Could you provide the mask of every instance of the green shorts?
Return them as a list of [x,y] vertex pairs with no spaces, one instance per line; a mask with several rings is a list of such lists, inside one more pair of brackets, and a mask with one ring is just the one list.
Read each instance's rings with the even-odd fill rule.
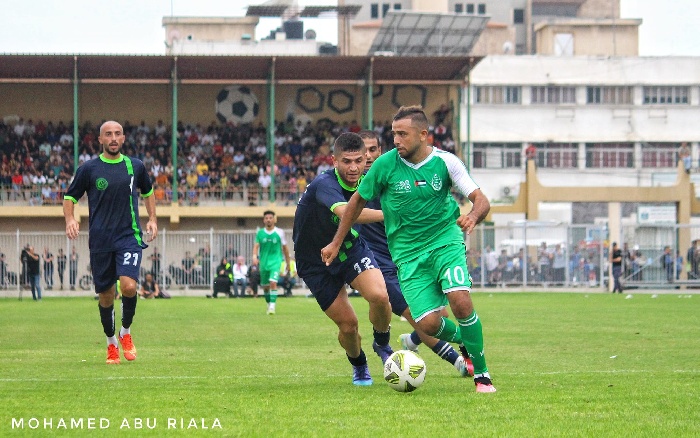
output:
[[269,286],[270,282],[279,283],[279,270],[261,270],[260,272],[261,280],[260,285],[264,287]]
[[470,290],[472,285],[471,277],[468,272],[466,260],[466,249],[464,244],[454,244],[438,248],[420,255],[416,258],[398,265],[398,276],[403,294],[408,304],[413,318],[418,321],[430,313],[445,308],[448,304],[446,293],[456,290]]

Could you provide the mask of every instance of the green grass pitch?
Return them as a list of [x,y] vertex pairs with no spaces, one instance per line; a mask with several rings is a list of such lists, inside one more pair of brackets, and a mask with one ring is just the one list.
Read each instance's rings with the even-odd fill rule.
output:
[[[276,316],[266,316],[264,299],[206,299],[194,297],[139,301],[132,332],[138,351],[138,360],[111,367],[105,364],[105,343],[95,301],[89,298],[48,298],[40,302],[0,298],[0,436],[110,436],[128,434],[143,436],[286,436],[315,437],[474,436],[478,437],[541,436],[679,437],[700,436],[700,296],[638,294],[627,300],[624,295],[569,293],[473,293],[473,299],[484,326],[487,359],[498,393],[476,395],[472,380],[460,378],[455,369],[422,346],[420,352],[428,367],[424,385],[410,395],[392,391],[383,380],[381,362],[372,351],[368,307],[362,298],[352,298],[375,384],[369,387],[353,387],[350,366],[336,340],[337,330],[310,298],[280,298]],[[392,345],[398,350],[396,338],[410,326],[395,317],[392,324]]]

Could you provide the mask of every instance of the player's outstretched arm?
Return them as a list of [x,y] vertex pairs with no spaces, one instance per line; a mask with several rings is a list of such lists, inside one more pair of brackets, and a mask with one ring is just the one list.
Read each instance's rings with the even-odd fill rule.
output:
[[358,192],[355,192],[346,206],[335,235],[332,241],[325,247],[321,251],[321,256],[327,267],[336,258],[341,245],[344,238],[361,213],[367,201],[360,196]]
[[487,198],[479,188],[470,193],[469,198],[472,203],[472,209],[468,214],[458,216],[457,223],[459,227],[469,235],[477,224],[484,220],[490,210],[490,203]]
[[77,238],[79,233],[79,224],[74,217],[74,204],[72,200],[68,199],[64,199],[63,204],[63,211],[66,224],[66,234],[68,238],[73,240]]
[[[367,208],[362,208],[359,215],[354,222],[362,224],[372,223],[384,221],[384,216],[382,210],[373,209]],[[347,204],[337,206],[333,211],[333,213],[342,218],[347,207]]]
[[155,198],[152,194],[144,199],[144,203],[148,214],[149,219],[146,225],[146,233],[150,236],[147,238],[147,242],[153,241],[157,236],[158,232],[155,201]]

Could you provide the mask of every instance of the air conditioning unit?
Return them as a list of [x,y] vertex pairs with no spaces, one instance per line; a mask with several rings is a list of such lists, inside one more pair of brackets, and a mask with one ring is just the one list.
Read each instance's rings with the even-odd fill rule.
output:
[[502,197],[510,197],[514,198],[518,196],[519,194],[519,185],[516,185],[512,186],[502,186],[500,190],[500,193]]

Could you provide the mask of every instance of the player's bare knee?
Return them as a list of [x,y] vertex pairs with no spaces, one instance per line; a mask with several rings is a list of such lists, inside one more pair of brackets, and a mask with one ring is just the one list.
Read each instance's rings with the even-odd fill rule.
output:
[[108,290],[99,294],[99,305],[104,308],[107,308],[111,307],[114,303],[114,293]]
[[390,303],[388,295],[385,288],[383,289],[378,288],[373,290],[369,291],[365,294],[365,298],[371,306],[386,307],[390,307]]
[[352,336],[357,334],[359,331],[358,319],[354,319],[344,320],[337,323],[339,331],[342,336]]
[[120,281],[120,292],[123,296],[128,297],[132,297],[136,295],[137,291],[137,283],[132,279],[128,279],[131,281],[124,280]]
[[441,325],[441,319],[439,313],[434,313],[427,315],[419,321],[417,323],[418,327],[426,334],[430,336],[435,336],[440,329]]
[[473,303],[469,291],[463,290],[448,293],[448,299],[450,303],[450,307],[452,312],[455,317],[459,319],[469,317],[474,310]]

